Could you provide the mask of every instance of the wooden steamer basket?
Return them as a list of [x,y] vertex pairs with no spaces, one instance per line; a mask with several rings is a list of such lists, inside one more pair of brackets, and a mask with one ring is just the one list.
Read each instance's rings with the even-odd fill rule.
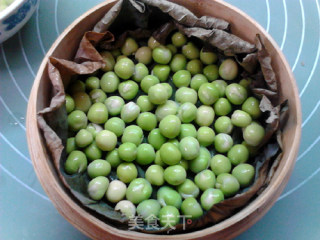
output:
[[293,74],[283,54],[275,42],[260,25],[244,13],[232,6],[220,0],[171,0],[184,6],[199,16],[206,15],[224,19],[230,22],[232,33],[252,43],[257,33],[261,35],[268,51],[272,57],[272,64],[281,86],[281,99],[289,99],[289,118],[283,133],[283,157],[269,185],[262,194],[235,215],[217,224],[202,230],[185,234],[169,235],[155,235],[140,233],[132,231],[123,231],[109,225],[90,214],[72,199],[61,182],[46,149],[45,143],[37,123],[36,113],[49,105],[49,99],[51,87],[47,71],[48,56],[71,60],[74,56],[80,41],[84,33],[92,28],[114,4],[116,0],[108,0],[85,13],[71,24],[54,43],[46,55],[40,67],[31,92],[27,112],[27,136],[30,153],[36,173],[44,189],[59,212],[72,224],[82,232],[93,239],[202,239],[229,239],[238,235],[250,227],[262,217],[273,205],[286,185],[293,169],[299,148],[301,132],[301,112],[298,91]]

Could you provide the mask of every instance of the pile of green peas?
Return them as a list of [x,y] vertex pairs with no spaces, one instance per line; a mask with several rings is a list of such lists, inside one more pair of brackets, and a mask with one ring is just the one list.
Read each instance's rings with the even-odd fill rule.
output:
[[[158,218],[161,226],[167,226],[167,220],[173,225],[178,224],[180,214],[192,219],[198,219],[215,204],[235,195],[242,189],[253,183],[256,169],[250,164],[250,158],[257,152],[265,134],[265,130],[259,122],[261,114],[259,107],[260,100],[252,96],[249,87],[251,79],[240,79],[241,69],[233,58],[219,59],[217,52],[202,49],[180,32],[175,32],[171,37],[171,42],[164,46],[151,37],[147,41],[138,43],[135,39],[128,37],[121,48],[100,53],[106,63],[105,67],[84,79],[74,80],[67,89],[66,108],[68,115],[69,137],[66,144],[67,159],[64,166],[67,174],[88,174],[90,180],[87,191],[90,198],[107,202],[130,219],[139,214],[145,221],[151,216]],[[233,139],[232,134],[237,128],[242,130],[242,139]],[[138,176],[138,167],[145,170],[145,177]],[[110,179],[110,171],[115,171],[118,179]]]

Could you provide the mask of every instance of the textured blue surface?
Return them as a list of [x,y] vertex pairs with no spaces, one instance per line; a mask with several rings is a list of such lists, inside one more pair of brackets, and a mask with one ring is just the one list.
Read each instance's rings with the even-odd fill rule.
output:
[[[25,134],[25,116],[28,96],[32,86],[35,74],[45,53],[60,33],[76,18],[88,9],[102,0],[67,0],[63,1],[53,0],[42,0],[39,9],[21,31],[9,40],[0,46],[0,174],[0,238],[5,240],[36,239],[88,239],[68,223],[56,210],[42,189],[34,172],[29,156]],[[274,206],[258,223],[236,239],[289,239],[293,240],[304,239],[316,240],[320,238],[320,210],[319,206],[320,200],[320,163],[319,159],[320,153],[319,143],[320,137],[320,129],[318,125],[320,112],[319,108],[320,100],[319,90],[320,84],[318,77],[320,73],[318,61],[320,52],[320,16],[319,1],[313,0],[241,0],[227,0],[232,4],[238,7],[258,21],[271,35],[282,49],[292,68],[298,84],[302,103],[303,121],[303,130],[300,151],[294,171],[288,185],[279,199]]]

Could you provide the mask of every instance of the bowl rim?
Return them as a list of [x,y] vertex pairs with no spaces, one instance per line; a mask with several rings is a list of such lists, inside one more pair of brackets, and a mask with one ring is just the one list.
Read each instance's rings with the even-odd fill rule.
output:
[[17,9],[25,2],[28,0],[15,0],[15,1],[10,4],[10,5],[0,12],[0,21],[4,20],[5,18]]
[[[181,233],[169,236],[172,239],[197,239],[207,236],[209,231],[210,233],[219,232],[226,228],[230,227],[236,223],[243,220],[250,215],[259,212],[253,218],[258,219],[252,223],[245,224],[241,229],[236,230],[228,235],[228,239],[236,236],[250,227],[266,213],[273,205],[283,190],[288,181],[295,163],[296,158],[298,153],[301,135],[301,126],[302,120],[301,105],[296,82],[291,69],[283,53],[273,38],[266,32],[262,26],[251,17],[236,7],[221,0],[210,0],[215,2],[236,12],[252,24],[256,25],[257,28],[272,45],[279,55],[279,57],[285,66],[288,74],[293,81],[292,86],[296,103],[294,107],[296,110],[296,123],[294,127],[295,136],[286,161],[282,169],[277,169],[278,175],[260,195],[237,213],[226,219],[208,228],[187,233]],[[61,195],[68,197],[70,201],[62,200],[74,211],[78,211],[79,215],[87,214],[86,218],[92,224],[100,222],[111,235],[125,238],[142,239],[168,239],[167,235],[148,234],[144,233],[117,229],[116,227],[112,226],[93,216],[71,199],[62,187],[56,182],[50,188],[44,184],[43,177],[37,167],[39,154],[44,155],[45,153],[43,149],[36,149],[33,145],[36,141],[40,141],[40,131],[37,124],[33,124],[30,120],[36,118],[36,107],[38,95],[38,89],[43,71],[45,70],[49,57],[67,34],[86,17],[104,6],[115,2],[118,0],[108,0],[99,4],[85,12],[71,23],[56,40],[46,54],[40,66],[31,91],[27,112],[27,137],[29,150],[34,166],[37,175],[43,188],[48,195],[50,199],[54,200],[56,198],[52,193],[53,189],[62,199]],[[54,201],[52,201],[60,213],[66,219],[80,231],[86,235],[93,238],[96,236],[81,228],[81,223],[67,215]],[[264,208],[257,208],[257,206],[262,206],[266,201],[266,199],[270,200],[269,205]],[[277,192],[273,191],[274,187],[279,186],[284,182],[281,188],[277,187]]]

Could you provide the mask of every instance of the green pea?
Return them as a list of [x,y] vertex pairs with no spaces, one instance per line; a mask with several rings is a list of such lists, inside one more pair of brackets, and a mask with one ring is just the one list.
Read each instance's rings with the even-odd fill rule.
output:
[[167,89],[168,99],[172,96],[173,90],[170,84],[168,83],[160,83]]
[[185,70],[179,70],[174,74],[172,78],[173,80],[174,85],[179,88],[180,87],[185,87],[189,86],[189,85],[191,81],[191,75],[189,71]]
[[160,188],[159,189],[157,193],[157,199],[161,206],[165,207],[166,206],[172,206],[177,208],[180,209],[182,201],[182,199],[179,193],[172,188],[168,186],[164,186]]
[[84,149],[84,152],[87,158],[91,161],[98,159],[101,159],[102,155],[102,152],[97,145],[95,141],[94,140],[91,144]]
[[250,91],[250,86],[252,82],[252,79],[250,78],[243,78],[245,79],[241,79],[239,82],[240,85],[247,89],[247,91]]
[[119,55],[116,60],[117,63],[119,60],[129,58],[127,56],[123,55]]
[[146,95],[143,95],[139,96],[136,102],[137,104],[140,108],[141,112],[149,112],[153,110],[154,108],[154,104],[152,104],[149,100],[148,96]]
[[191,137],[196,138],[197,136],[197,131],[193,124],[181,124],[181,128],[180,132],[179,137],[180,140],[186,137]]
[[232,115],[231,118],[231,120],[232,124],[238,127],[243,127],[241,128],[248,126],[252,121],[252,119],[250,115],[244,111],[240,110],[235,110]]
[[87,159],[84,153],[80,151],[76,150],[74,151],[72,151],[67,158],[67,159],[64,165],[64,168],[67,174],[70,174],[81,173],[85,171],[87,167]]
[[100,88],[100,82],[99,78],[92,76],[91,76],[87,78],[85,82],[86,86],[86,89],[90,91],[91,90]]
[[203,147],[200,147],[200,149],[199,156],[196,158],[190,161],[189,166],[190,170],[195,173],[198,173],[208,168],[210,159],[211,159],[211,155],[207,148]]
[[138,174],[138,172],[136,167],[133,163],[129,163],[125,162],[120,164],[119,164],[117,168],[117,175],[120,181],[124,182],[125,183],[129,183],[133,180],[137,178]]
[[179,147],[179,141],[176,139],[170,139],[166,142],[171,143],[177,147],[178,149]]
[[126,143],[121,144],[118,149],[118,152],[120,159],[127,162],[131,162],[135,160],[137,155],[137,147],[134,143],[128,142],[124,142]]
[[90,197],[91,198],[94,200],[98,200],[102,199],[105,194],[107,190],[109,185],[109,179],[103,176],[99,176],[97,177],[96,177],[89,182],[87,190]]
[[180,131],[181,123],[180,119],[177,116],[173,115],[169,115],[165,117],[160,121],[159,128],[161,133],[164,137],[171,138],[169,139],[175,138],[179,135]]
[[156,128],[151,131],[148,136],[148,142],[157,150],[159,150],[161,147],[167,140],[161,133],[160,129],[158,128]]
[[135,179],[130,183],[126,192],[126,198],[130,201],[135,204],[138,204],[144,200],[149,199],[152,193],[152,187],[151,185],[146,179],[142,178],[138,178],[136,179]]
[[161,160],[160,151],[159,149],[156,153],[156,156],[154,162],[155,164],[160,166],[163,167],[167,166],[167,164],[166,164]]
[[219,97],[224,97],[225,95],[225,90],[228,84],[223,80],[216,80],[212,82],[212,85],[218,89],[219,93]]
[[237,77],[238,73],[238,66],[236,62],[232,59],[228,58],[229,59],[224,60],[219,67],[219,74],[223,79],[228,80],[233,80]]
[[66,105],[65,103],[66,107],[67,113],[69,113],[73,111],[75,107],[75,105],[74,101],[71,96],[67,94],[65,98],[66,100]]
[[182,159],[179,163],[179,165],[180,165],[187,171],[189,168],[189,161],[185,160]]
[[199,74],[202,73],[203,67],[202,62],[198,59],[192,59],[194,60],[190,60],[187,64],[186,69],[193,75]]
[[168,95],[166,87],[161,84],[157,84],[149,88],[148,95],[149,101],[154,104],[156,105],[160,105],[165,103],[168,99]]
[[232,104],[237,105],[241,105],[247,98],[247,90],[239,84],[235,83],[232,83],[226,87],[226,95],[228,99]]
[[214,110],[216,114],[216,115],[220,116],[224,116],[229,114],[232,110],[232,106],[229,101],[228,99],[224,98],[220,98],[215,102],[214,106]]
[[213,188],[215,184],[216,178],[215,179],[215,174],[210,170],[206,169],[198,173],[195,177],[195,181],[196,185],[200,188],[200,190],[204,191],[210,188]]
[[260,104],[259,100],[253,97],[248,97],[242,105],[242,110],[248,113],[253,118],[251,119],[256,119],[260,117],[261,115],[261,111],[259,106]]
[[242,144],[247,147],[248,151],[249,151],[249,155],[250,157],[254,157],[258,155],[259,153],[260,147],[258,146],[254,146],[256,147],[247,144],[244,140],[241,144]]
[[145,143],[140,145],[139,145],[137,149],[137,153],[136,162],[141,165],[147,165],[151,163],[155,160],[155,155],[156,157],[155,151],[152,145]]
[[118,149],[117,148],[107,153],[106,157],[106,161],[110,163],[111,167],[114,168],[118,167],[118,165],[122,162],[120,158],[118,153]]
[[126,100],[132,100],[137,94],[139,90],[139,87],[137,83],[131,80],[126,81],[122,82],[119,85],[118,90],[121,97]]
[[177,49],[176,46],[175,46],[172,44],[167,44],[166,47],[171,51],[172,55],[173,55],[177,53]]
[[217,62],[218,58],[217,54],[209,50],[207,50],[203,48],[202,48],[200,52],[200,59],[204,64],[209,65]]
[[200,192],[198,187],[192,180],[188,179],[186,179],[182,184],[177,187],[177,189],[179,193],[184,199],[192,197],[197,198]]
[[222,173],[217,177],[215,186],[216,188],[221,190],[223,193],[225,197],[229,197],[233,196],[239,191],[240,187],[240,185],[237,179],[232,175],[228,173]]
[[137,82],[141,82],[143,78],[149,74],[149,71],[147,67],[142,63],[139,63],[135,65],[135,70],[133,76],[133,80]]
[[73,93],[73,97],[72,95],[75,104],[75,108],[76,110],[80,110],[84,112],[87,112],[91,106],[92,103],[90,97],[87,93],[83,92],[78,92],[74,94]]
[[200,147],[199,143],[196,138],[188,136],[186,137],[184,137],[180,142],[179,146],[181,154],[183,159],[188,160],[192,160],[198,157],[200,153]]
[[142,129],[146,131],[150,131],[157,127],[157,119],[155,115],[155,114],[148,112],[143,112],[145,113],[140,113],[139,117],[137,118],[137,122],[138,126],[142,128]]
[[140,84],[142,90],[146,93],[148,93],[149,89],[153,86],[161,82],[159,81],[158,77],[152,75],[148,75],[146,76],[142,79],[142,80]]
[[150,64],[152,60],[152,51],[150,47],[144,46],[142,47],[141,47],[136,51],[135,55],[135,59],[140,63],[142,63],[146,65]]
[[216,151],[220,153],[224,153],[228,152],[233,145],[233,140],[230,135],[223,133],[219,133],[218,135],[217,133],[214,144]]
[[70,84],[72,85],[69,85],[68,89],[67,93],[68,92],[72,95],[78,92],[85,92],[85,83],[83,81],[79,80],[75,80],[75,81]]
[[87,170],[89,177],[93,179],[94,178],[100,176],[104,176],[104,177],[108,176],[111,170],[111,166],[110,163],[105,160],[99,159],[95,159],[97,160],[92,161],[88,166]]
[[134,218],[134,217],[136,213],[136,209],[135,205],[131,202],[127,200],[121,200],[121,201],[117,203],[115,207],[115,211],[119,211],[128,218]]
[[181,159],[181,154],[179,150],[174,144],[170,143],[165,143],[161,146],[160,150],[160,154],[161,160],[165,163],[169,165],[175,165],[179,163]]
[[102,103],[107,99],[107,95],[106,94],[103,90],[99,89],[93,89],[89,94],[90,98],[93,103],[101,102]]
[[112,96],[108,98],[107,98],[105,102],[105,104],[108,110],[108,113],[112,116],[114,116],[119,115],[125,103],[123,99],[121,97],[117,96]]
[[115,65],[114,70],[117,75],[118,76],[123,79],[128,79],[133,75],[135,68],[135,66],[132,60],[128,58],[123,58],[119,60],[118,60],[116,64]]
[[156,165],[151,165],[151,167],[150,165],[146,171],[145,176],[145,178],[153,185],[158,186],[162,186],[164,183],[164,168],[163,170],[162,166]]
[[182,104],[188,102],[193,103],[191,104],[196,104],[197,100],[198,100],[197,93],[194,89],[185,87],[181,87],[176,91],[175,98],[176,101]]
[[144,219],[145,222],[150,223],[151,221],[155,222],[158,218],[161,207],[161,206],[157,200],[151,199],[141,201],[137,207],[137,214]]
[[168,184],[176,186],[182,184],[186,179],[186,175],[187,175],[186,171],[182,166],[178,165],[173,165],[175,166],[170,166],[165,169],[164,174],[164,178],[165,180]]
[[155,65],[152,70],[152,75],[156,76],[161,81],[159,82],[163,82],[167,81],[170,73],[170,67],[167,65]]
[[188,42],[187,44],[182,47],[182,51],[183,55],[185,55],[188,59],[193,60],[191,59],[196,59],[200,57],[200,52],[198,48],[191,42]]
[[127,56],[131,55],[137,51],[138,47],[138,45],[134,39],[130,37],[127,37],[125,41],[121,48],[121,50],[122,54]]
[[116,48],[118,49],[111,50],[111,53],[114,58],[115,58],[121,55],[121,53],[120,49]]
[[215,133],[212,128],[205,126],[198,128],[197,137],[197,139],[200,145],[206,147],[212,144],[213,144],[215,137]]
[[163,46],[160,46],[153,49],[152,54],[153,59],[156,63],[163,64],[168,64],[170,61],[172,57],[172,55],[171,51],[167,48]]
[[222,191],[218,189],[210,188],[206,190],[205,190],[201,196],[201,198],[200,199],[202,208],[207,211],[211,209],[213,205],[218,203],[224,200],[224,196]]
[[77,149],[77,147],[76,142],[74,137],[70,137],[72,138],[68,138],[66,144],[66,153],[68,154]]
[[199,107],[197,111],[196,122],[199,126],[210,126],[213,122],[215,115],[215,113],[212,107],[203,105]]
[[152,35],[148,40],[148,47],[152,49],[153,49],[161,45]]
[[216,176],[220,175],[222,173],[228,173],[230,172],[232,167],[231,162],[228,158],[223,155],[219,154],[216,155],[212,157],[210,165],[212,171],[213,171]]
[[122,182],[118,180],[114,180],[112,181],[111,181],[108,188],[106,192],[106,197],[109,202],[116,203],[122,200],[126,195],[127,188],[125,184]]
[[214,126],[217,133],[222,133],[229,134],[231,133],[233,129],[233,125],[231,119],[229,117],[225,116],[221,116],[215,121]]
[[100,84],[103,91],[107,93],[112,93],[116,91],[117,90],[120,83],[120,81],[118,77],[114,72],[110,71],[102,75]]
[[76,145],[81,148],[83,148],[87,146],[92,143],[93,139],[93,137],[91,133],[87,130],[86,129],[82,129],[76,134],[75,139]]
[[164,206],[166,207],[162,207],[159,213],[159,221],[161,226],[166,227],[172,228],[173,227],[179,223],[180,216],[179,211],[176,207],[172,206]]
[[238,165],[238,164],[247,162],[249,158],[249,151],[246,146],[245,146],[242,144],[235,144],[228,152],[228,157],[233,165]]
[[160,105],[158,105],[156,110],[155,112],[157,120],[160,121],[165,117],[169,115],[175,115],[177,113],[178,107],[177,103],[171,100],[167,100],[164,104]]
[[95,139],[96,141],[97,146],[102,150],[105,151],[110,151],[114,149],[117,143],[117,137],[113,132],[106,130],[102,130],[97,134]]
[[140,109],[138,105],[137,104],[133,102],[129,102],[122,107],[120,117],[121,115],[121,119],[126,123],[129,123],[134,121],[135,120],[136,120],[140,113]]
[[189,102],[187,102],[180,105],[180,107],[178,109],[178,117],[180,118],[181,122],[185,123],[189,123],[196,119],[197,111],[197,107],[193,104]]
[[67,120],[68,124],[68,128],[73,131],[78,131],[87,127],[87,122],[88,120],[86,114],[82,111],[78,110],[74,110],[76,111],[73,111],[68,115]]
[[172,44],[177,47],[181,47],[186,44],[187,40],[187,37],[183,34],[179,32],[177,32],[173,34],[171,38]]
[[232,175],[237,179],[242,189],[243,188],[249,186],[253,181],[255,174],[255,170],[253,166],[249,164],[243,163],[242,163],[238,165],[232,170]]
[[100,54],[102,57],[105,63],[105,66],[102,68],[101,69],[106,72],[111,71],[114,69],[115,64],[115,60],[113,56],[110,52],[106,51],[101,52]]
[[218,66],[214,64],[210,65],[208,65],[203,69],[203,73],[211,83],[213,81],[217,79],[218,79],[219,75]]
[[254,147],[259,145],[263,140],[265,135],[265,131],[263,127],[259,124],[255,122],[253,122],[245,128],[243,132],[243,138],[248,145],[254,146]]
[[182,202],[181,208],[182,214],[186,216],[187,218],[192,219],[196,219],[202,216],[203,215],[203,211],[200,204],[199,203],[195,198],[191,197],[190,197],[186,199]]
[[144,135],[143,137],[143,132],[141,128],[136,125],[129,125],[131,126],[127,126],[124,131],[121,139],[122,143],[130,142],[135,144],[137,146],[142,142]]
[[110,131],[114,133],[117,137],[120,137],[123,133],[125,128],[125,124],[123,120],[117,117],[112,117],[114,118],[110,118],[105,124],[104,127],[105,129]]
[[90,123],[88,124],[86,129],[91,133],[94,138],[95,138],[97,133],[103,130],[103,128],[99,125],[94,123]]
[[88,112],[88,118],[92,123],[101,124],[102,124],[106,122],[108,118],[108,110],[104,103],[97,102],[99,103],[94,103],[90,108]]
[[186,57],[182,54],[175,54],[172,59],[170,63],[170,67],[172,71],[172,72],[176,72],[180,70],[182,70],[186,68],[187,61]]
[[205,83],[201,85],[198,91],[198,95],[201,102],[205,105],[211,105],[215,103],[219,98],[219,92],[217,88],[213,85],[210,83]]
[[201,85],[205,83],[208,83],[208,81],[205,75],[201,74],[197,74],[193,76],[191,80],[190,87],[195,90],[198,91]]

